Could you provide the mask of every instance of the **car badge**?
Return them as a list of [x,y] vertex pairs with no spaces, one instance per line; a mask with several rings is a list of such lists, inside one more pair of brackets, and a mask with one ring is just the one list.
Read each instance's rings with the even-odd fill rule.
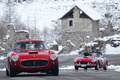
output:
[[36,55],[32,56],[35,57],[35,56]]

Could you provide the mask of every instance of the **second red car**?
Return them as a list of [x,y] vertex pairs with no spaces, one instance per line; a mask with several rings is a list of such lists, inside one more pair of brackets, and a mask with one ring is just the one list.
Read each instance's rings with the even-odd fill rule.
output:
[[78,57],[74,59],[74,64],[75,70],[78,70],[80,68],[85,68],[83,69],[87,70],[87,68],[91,68],[94,67],[96,71],[97,70],[100,68],[104,68],[102,69],[107,70],[108,62],[106,58],[102,56],[102,53],[98,52],[84,52],[81,57]]

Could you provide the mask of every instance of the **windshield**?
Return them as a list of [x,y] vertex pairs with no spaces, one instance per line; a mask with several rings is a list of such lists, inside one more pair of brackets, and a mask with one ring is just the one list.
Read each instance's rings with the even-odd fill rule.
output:
[[100,57],[101,54],[96,52],[92,52],[88,53],[90,52],[87,52],[83,53],[84,58],[86,56],[99,57]]
[[15,43],[13,49],[13,51],[26,50],[35,50],[39,49],[44,50],[48,50],[49,49],[47,45],[42,41],[31,41],[29,42],[23,42]]

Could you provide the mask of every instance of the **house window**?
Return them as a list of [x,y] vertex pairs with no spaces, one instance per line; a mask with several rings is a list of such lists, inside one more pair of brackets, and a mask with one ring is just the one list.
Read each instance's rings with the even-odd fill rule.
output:
[[72,27],[73,25],[73,20],[69,20],[69,26]]

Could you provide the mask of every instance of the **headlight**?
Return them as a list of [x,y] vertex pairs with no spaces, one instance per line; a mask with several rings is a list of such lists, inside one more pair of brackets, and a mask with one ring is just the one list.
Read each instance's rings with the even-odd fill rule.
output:
[[18,55],[14,55],[13,54],[12,59],[14,62],[18,61],[18,57],[19,59]]
[[95,62],[96,60],[97,59],[92,59],[92,62]]
[[56,60],[57,56],[56,54],[51,54],[50,56],[51,60],[54,60],[52,61]]

